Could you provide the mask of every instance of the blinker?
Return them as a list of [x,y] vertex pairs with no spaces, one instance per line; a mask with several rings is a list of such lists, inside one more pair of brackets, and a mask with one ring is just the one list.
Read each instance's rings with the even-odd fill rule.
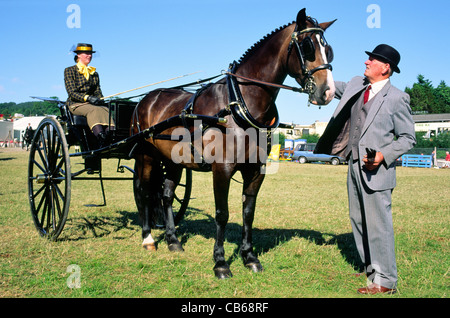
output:
[[[306,36],[302,41],[300,44],[300,47],[301,53],[305,59],[311,62],[315,61],[315,46],[313,41],[310,36]],[[330,45],[328,45],[326,41],[323,36],[324,35],[320,35],[320,43],[325,47],[325,51],[327,59],[327,63],[331,63],[334,57],[333,51]]]

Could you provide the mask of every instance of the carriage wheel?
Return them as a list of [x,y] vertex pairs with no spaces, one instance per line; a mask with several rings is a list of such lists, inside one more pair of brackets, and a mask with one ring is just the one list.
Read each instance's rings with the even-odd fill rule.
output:
[[64,132],[59,122],[52,118],[45,118],[40,124],[35,134],[31,145],[28,170],[28,182],[29,198],[32,216],[35,226],[40,234],[42,236],[55,241],[63,229],[67,218],[70,203],[71,181],[70,161],[67,143]]
[[190,198],[192,187],[192,170],[187,168],[183,170],[183,174],[175,193],[175,197],[173,205],[174,221],[176,226],[181,220],[184,216],[188,206]]

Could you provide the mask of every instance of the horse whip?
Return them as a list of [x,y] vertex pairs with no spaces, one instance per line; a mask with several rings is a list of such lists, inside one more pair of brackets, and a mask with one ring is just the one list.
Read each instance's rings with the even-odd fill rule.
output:
[[101,98],[101,101],[102,100],[116,96],[133,91],[152,86],[166,82],[181,78],[196,74],[201,72],[202,71],[199,71],[195,72],[179,76],[169,79],[157,82],[139,87],[128,90],[118,93],[104,97]]

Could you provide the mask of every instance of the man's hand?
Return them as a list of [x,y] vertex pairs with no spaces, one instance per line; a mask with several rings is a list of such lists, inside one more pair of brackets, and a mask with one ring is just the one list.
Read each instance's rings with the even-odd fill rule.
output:
[[381,152],[377,152],[376,151],[375,156],[373,159],[369,159],[367,158],[367,154],[363,156],[363,161],[365,164],[366,169],[367,169],[370,171],[375,169],[383,162],[384,158],[383,154]]

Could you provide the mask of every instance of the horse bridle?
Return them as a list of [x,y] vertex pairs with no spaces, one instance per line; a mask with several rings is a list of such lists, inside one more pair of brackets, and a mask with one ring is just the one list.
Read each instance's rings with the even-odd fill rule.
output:
[[[293,48],[296,47],[297,56],[300,62],[302,75],[301,85],[304,89],[303,91],[309,95],[309,99],[311,102],[311,97],[314,93],[316,89],[316,84],[313,77],[313,74],[318,71],[328,69],[332,72],[332,65],[330,63],[333,58],[332,47],[328,45],[323,36],[324,30],[320,28],[316,20],[308,16],[308,21],[312,23],[314,26],[310,28],[306,28],[302,30],[298,31],[298,26],[297,24],[291,37],[291,41],[288,48],[287,62],[286,65],[288,65],[290,56]],[[328,62],[310,70],[306,66],[306,60],[315,61],[315,55],[311,55],[311,52],[304,52],[308,50],[314,52],[315,50],[314,44],[310,36],[307,36],[300,40],[301,36],[306,33],[319,34],[326,50]],[[289,75],[295,78],[301,77],[291,73]]]
[[[288,71],[289,75],[294,78],[304,77],[300,80],[301,88],[278,84],[270,83],[238,75],[231,71],[225,72],[224,75],[236,77],[252,82],[254,82],[265,85],[284,89],[288,89],[297,92],[309,94],[308,102],[311,103],[311,98],[315,92],[316,88],[316,84],[313,75],[315,72],[328,69],[332,72],[332,66],[330,63],[333,58],[333,52],[331,46],[326,41],[323,34],[324,30],[320,28],[318,22],[314,19],[310,17],[307,17],[308,21],[313,24],[313,27],[298,31],[298,25],[296,25],[295,29],[291,36],[291,40],[288,49],[286,65],[288,65],[290,56],[294,47],[296,47],[297,56],[301,66],[301,74],[295,74]],[[300,36],[307,33],[319,33],[322,44],[325,48],[327,56],[327,64],[323,64],[311,70],[306,67],[306,60],[313,61],[315,60],[315,46],[310,36],[307,36],[300,40]],[[308,54],[303,47],[308,46],[312,54]]]
[[307,33],[319,33],[322,44],[325,48],[327,56],[327,62],[331,62],[333,57],[332,52],[332,48],[327,43],[323,35],[324,31],[319,25],[315,19],[308,17],[308,21],[313,24],[313,27],[298,31],[298,24],[291,36],[291,41],[288,48],[287,63],[288,64],[291,53],[294,46],[298,49],[296,50],[302,70],[302,74],[293,74],[288,71],[290,76],[297,78],[302,77],[301,84],[302,88],[298,88],[285,85],[270,83],[238,75],[235,71],[237,66],[236,62],[231,64],[228,71],[223,74],[227,74],[227,83],[229,95],[229,104],[226,110],[231,112],[236,123],[242,127],[253,127],[259,129],[271,130],[279,126],[279,122],[278,111],[272,121],[268,126],[257,122],[251,115],[240,92],[239,85],[236,78],[240,78],[252,82],[275,87],[292,90],[298,92],[309,94],[309,103],[316,89],[316,85],[313,74],[318,71],[327,69],[332,70],[331,63],[323,64],[311,70],[307,69],[305,60],[315,61],[315,46],[310,36],[306,36],[300,41],[300,36]]

